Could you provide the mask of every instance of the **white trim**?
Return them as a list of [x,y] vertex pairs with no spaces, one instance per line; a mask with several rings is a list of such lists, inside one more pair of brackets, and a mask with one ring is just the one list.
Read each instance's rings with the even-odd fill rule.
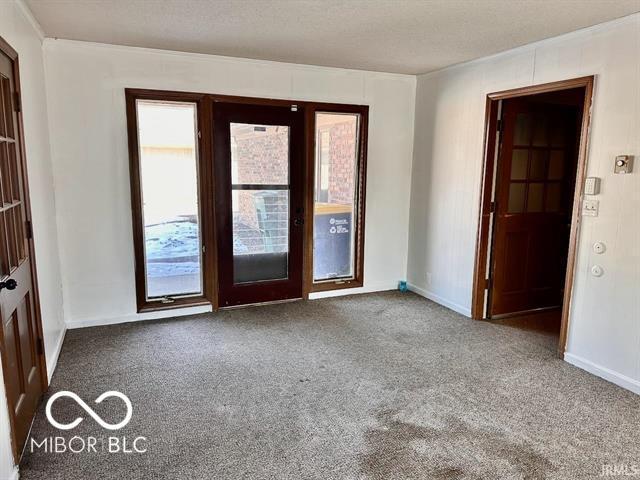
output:
[[54,351],[49,355],[47,355],[47,361],[46,359],[47,367],[47,372],[49,383],[57,365],[58,360],[64,340],[66,334],[67,328],[65,324],[58,338]]
[[201,53],[133,46],[112,44],[59,38],[46,37],[44,40],[45,47],[54,48],[57,46],[91,49],[103,49],[128,52],[136,52],[159,55],[163,55],[198,58],[207,61],[215,61],[235,63],[239,62],[269,67],[273,67],[290,68],[307,71],[321,71],[325,72],[329,70],[337,72],[345,72],[378,76],[399,78],[416,81],[417,77],[413,74],[407,74],[359,69],[336,67],[297,63],[283,62],[275,61]]
[[471,309],[452,301],[446,299],[425,289],[410,283],[407,283],[408,289],[413,292],[437,303],[450,309],[467,317],[471,318]]
[[41,26],[33,14],[29,7],[25,4],[23,0],[14,0],[19,9],[33,28],[40,39],[41,43],[45,40],[45,34]]
[[9,477],[8,476],[8,480],[19,480],[20,477],[19,468],[18,466],[14,466],[13,470]]
[[211,312],[212,308],[211,305],[205,305],[201,306],[190,307],[162,310],[162,311],[125,315],[114,317],[104,317],[82,320],[76,320],[66,321],[66,325],[68,329],[72,329],[115,324],[140,321],[153,320]]
[[[81,320],[67,320],[66,325],[67,329],[72,329],[132,322],[161,319],[212,312],[212,305],[203,305],[205,306],[188,307],[175,309],[171,309],[154,312],[124,315],[115,317],[103,317]],[[394,290],[397,288],[397,282],[378,282],[374,284],[368,284],[360,288],[346,289],[324,292],[318,292],[310,294],[310,299],[315,299],[381,291]]]
[[606,22],[600,23],[547,38],[515,47],[492,54],[453,64],[434,70],[416,74],[417,77],[427,77],[432,76],[452,70],[477,64],[489,60],[516,54],[548,44],[573,38],[577,36],[587,35],[610,27],[636,21],[640,18],[640,13],[633,13]]
[[357,294],[378,292],[383,291],[394,290],[398,288],[398,283],[391,281],[392,282],[385,281],[383,282],[378,282],[371,284],[364,283],[366,284],[362,287],[356,288],[348,288],[321,292],[309,293],[309,299],[312,300],[324,298],[335,297]]
[[569,353],[564,353],[564,360],[568,363],[606,380],[632,392],[640,395],[640,381],[636,380],[614,371],[606,367],[601,366],[579,356]]

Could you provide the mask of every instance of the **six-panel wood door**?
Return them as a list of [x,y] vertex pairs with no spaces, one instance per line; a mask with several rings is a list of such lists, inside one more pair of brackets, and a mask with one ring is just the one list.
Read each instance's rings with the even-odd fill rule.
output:
[[504,128],[497,175],[496,212],[491,280],[490,316],[558,306],[562,303],[571,218],[571,208],[575,184],[575,170],[577,151],[578,111],[575,106],[541,103],[525,98],[505,100],[503,112]]
[[3,371],[11,423],[14,436],[15,450],[18,454],[22,451],[34,415],[43,391],[42,363],[37,324],[35,289],[32,277],[30,252],[26,220],[26,187],[23,183],[22,169],[23,165],[17,110],[17,101],[13,60],[0,52],[0,245],[0,313],[2,328],[1,340]]

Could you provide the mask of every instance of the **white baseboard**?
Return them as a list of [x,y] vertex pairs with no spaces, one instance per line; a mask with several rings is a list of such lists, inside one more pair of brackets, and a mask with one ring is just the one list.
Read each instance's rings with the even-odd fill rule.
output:
[[132,314],[114,317],[106,317],[83,320],[67,320],[66,325],[68,329],[72,329],[88,327],[109,325],[130,322],[152,320],[204,313],[213,311],[211,305],[202,306],[179,308],[139,314]]
[[64,340],[66,334],[67,328],[65,324],[60,334],[56,343],[55,349],[47,356],[47,372],[49,383],[57,365],[58,360]]
[[352,288],[312,293],[308,296],[311,300],[331,297],[335,297],[349,295],[365,293],[369,293],[392,290],[396,290],[398,287],[398,281],[394,282],[378,282],[370,284],[365,283],[364,287]]
[[[131,322],[151,320],[197,314],[202,313],[211,312],[213,308],[209,305],[203,306],[191,307],[159,311],[140,314],[132,314],[114,317],[106,317],[81,320],[67,320],[66,325],[67,329],[72,329],[108,325]],[[397,282],[379,282],[372,284],[368,284],[361,288],[347,289],[314,293],[310,295],[310,299],[330,297],[390,290],[397,289]]]
[[[67,329],[72,329],[116,324],[129,322],[151,320],[203,313],[212,311],[212,306],[198,306],[185,308],[165,310],[157,312],[152,312],[141,314],[132,314],[114,317],[106,317],[83,320],[67,320],[66,325]],[[398,282],[394,281],[389,281],[365,284],[364,287],[312,293],[309,297],[311,299],[316,299],[357,294],[393,290],[398,289]],[[457,307],[453,304],[438,300],[435,296],[431,297],[424,295],[433,300],[457,311],[462,307]],[[463,311],[460,312],[470,317],[470,312],[466,313]]]
[[640,395],[640,381],[631,378],[605,367],[596,364],[586,359],[570,353],[564,353],[564,360],[573,365],[628,390],[639,395]]
[[431,300],[435,302],[467,317],[471,318],[471,312],[470,308],[461,305],[454,302],[448,300],[425,289],[410,283],[407,284],[409,290],[415,293]]
[[19,468],[18,466],[14,466],[13,470],[9,477],[8,476],[8,480],[19,480],[20,477]]

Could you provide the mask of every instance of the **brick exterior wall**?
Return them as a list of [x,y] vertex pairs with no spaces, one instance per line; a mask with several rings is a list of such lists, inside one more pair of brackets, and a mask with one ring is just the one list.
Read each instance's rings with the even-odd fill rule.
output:
[[[238,242],[233,246],[237,253],[284,252],[288,247],[288,230],[287,213],[288,199],[286,191],[241,191],[237,193],[239,208],[234,218],[234,228]],[[288,180],[288,129],[268,127],[266,132],[256,132],[252,136],[236,137],[237,183],[274,184],[286,184]]]
[[236,138],[236,153],[238,161],[238,183],[255,183],[278,184],[287,183],[288,167],[288,129],[281,127],[278,131],[258,132],[252,136]]
[[329,187],[329,196],[328,203],[349,204],[353,203],[353,197],[355,189],[355,164],[354,160],[356,133],[356,122],[351,119],[350,120],[339,124],[332,125],[330,129],[330,164]]
[[[239,207],[234,217],[234,228],[238,235],[237,253],[286,251],[288,245],[287,200],[285,192],[277,192],[241,191],[237,196]],[[235,136],[235,156],[237,160],[237,183],[282,184],[287,182],[288,164],[288,130],[281,128],[276,130],[272,127],[268,127],[267,131]],[[324,127],[329,131],[330,142],[329,193],[328,203],[345,204],[352,204],[355,188],[355,164],[354,159],[356,135],[356,120],[350,117],[344,122]]]

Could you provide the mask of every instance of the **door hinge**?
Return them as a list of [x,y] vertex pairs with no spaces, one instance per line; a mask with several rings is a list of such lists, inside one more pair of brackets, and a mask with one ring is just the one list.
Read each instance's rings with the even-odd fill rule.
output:
[[16,112],[21,112],[21,98],[18,92],[14,92],[14,108]]
[[490,202],[489,209],[489,213],[494,213],[496,210],[496,202]]
[[44,346],[43,339],[41,338],[37,338],[36,345],[37,354],[39,355],[43,355],[44,353]]
[[32,239],[33,237],[33,232],[32,223],[30,220],[26,220],[28,221],[25,221],[25,226],[27,239]]
[[502,119],[498,119],[497,122],[496,129],[498,133],[503,133],[504,123]]
[[491,286],[491,278],[489,277],[490,278],[485,278],[484,287],[484,289],[489,289]]

